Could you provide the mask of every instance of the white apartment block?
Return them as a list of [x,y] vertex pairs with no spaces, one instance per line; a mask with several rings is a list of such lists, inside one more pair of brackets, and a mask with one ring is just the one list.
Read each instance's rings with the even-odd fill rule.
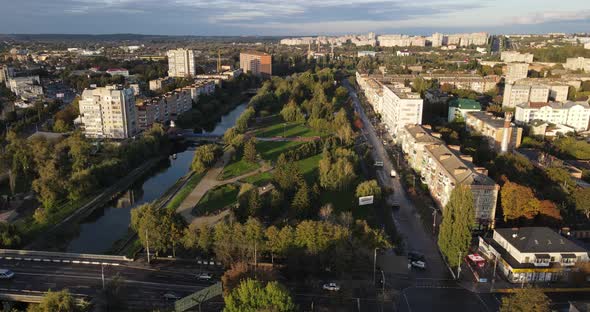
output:
[[543,227],[526,227],[522,228],[509,228],[495,229],[492,238],[479,238],[479,251],[490,260],[497,263],[497,268],[511,283],[529,283],[544,282],[567,281],[570,273],[575,271],[575,263],[585,263],[589,261],[588,250],[576,244],[549,228]]
[[137,132],[137,117],[135,103],[135,99],[132,89],[127,89],[117,86],[109,86],[105,87],[84,90],[79,105],[81,121],[85,135],[90,138],[101,138],[124,139],[134,136]]
[[508,63],[506,72],[505,76],[506,80],[507,83],[511,83],[521,79],[527,78],[528,74],[529,64],[527,63]]
[[505,52],[501,52],[501,60],[504,62],[508,63],[517,62],[532,63],[533,61],[533,54],[529,53],[521,53],[514,51],[503,51]]
[[431,37],[430,36],[430,40],[432,47],[441,47],[443,44],[444,35],[441,33],[433,33]]
[[471,157],[460,154],[458,146],[447,146],[427,129],[419,125],[407,125],[401,129],[399,139],[404,153],[413,169],[420,174],[422,183],[427,185],[432,196],[443,211],[455,187],[461,185],[469,187],[473,194],[475,211],[474,210],[475,224],[482,229],[493,227],[494,223],[499,186],[493,180],[487,176],[487,170],[473,166]]
[[446,36],[446,42],[443,41],[443,44],[459,46],[464,47],[472,45],[480,46],[482,45],[486,45],[488,41],[488,34],[484,32],[477,33],[459,34],[454,34]]
[[590,41],[589,43],[585,43],[584,46],[585,49],[590,49]]
[[569,82],[557,80],[532,78],[525,79],[522,79],[512,83],[506,83],[504,91],[503,102],[502,107],[513,108],[517,105],[530,102],[541,102],[545,103],[551,100],[559,102],[563,102],[567,101],[570,86]]
[[409,124],[422,124],[423,100],[418,93],[413,93],[410,88],[403,88],[393,85],[387,85],[383,84],[382,114],[382,119],[388,127],[391,135],[395,138],[398,136],[400,129]]
[[559,102],[539,103],[534,103],[527,103],[516,105],[515,120],[518,123],[523,124],[527,124],[534,120],[539,120],[559,125],[565,125],[573,128],[577,131],[584,131],[588,130],[590,121],[590,105],[585,102],[567,102],[563,103]]
[[13,77],[8,76],[7,79],[7,86],[16,96],[27,99],[35,98],[44,94],[42,86],[40,85],[40,81],[39,76]]
[[569,58],[567,59],[565,65],[564,63],[564,68],[570,70],[583,70],[586,72],[590,72],[590,58],[576,57],[578,58]]
[[183,77],[196,76],[195,50],[179,49],[176,50],[169,50],[167,53],[169,70],[168,71],[168,76],[173,77]]

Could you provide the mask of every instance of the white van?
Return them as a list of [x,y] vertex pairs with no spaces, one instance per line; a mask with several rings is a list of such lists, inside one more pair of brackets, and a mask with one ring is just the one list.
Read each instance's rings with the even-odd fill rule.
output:
[[396,171],[393,169],[392,169],[390,173],[390,176],[393,178],[395,178],[397,175]]

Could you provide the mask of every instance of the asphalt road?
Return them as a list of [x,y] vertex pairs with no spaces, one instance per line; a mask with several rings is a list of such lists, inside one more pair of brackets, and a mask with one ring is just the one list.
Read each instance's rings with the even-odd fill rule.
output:
[[[171,307],[174,301],[166,301],[163,297],[164,293],[171,292],[181,297],[188,295],[211,285],[213,282],[196,281],[195,275],[200,271],[198,266],[190,265],[173,266],[169,263],[164,263],[150,267],[134,263],[132,265],[104,266],[104,274],[106,284],[115,276],[120,276],[124,282],[126,301],[129,307],[147,309],[166,307]],[[0,260],[0,268],[15,271],[15,277],[11,280],[0,280],[0,292],[37,292],[42,291],[68,289],[71,293],[93,297],[97,296],[102,288],[102,267],[98,265],[72,264],[62,263],[43,263],[26,261]]]
[[383,140],[378,137],[372,124],[361,106],[355,90],[349,84],[347,80],[343,80],[343,85],[349,90],[355,109],[359,114],[364,125],[363,131],[368,143],[373,147],[372,152],[375,159],[382,160],[384,165],[382,169],[377,172],[378,180],[382,186],[393,187],[395,193],[388,198],[388,202],[396,202],[400,204],[400,209],[391,213],[393,219],[397,230],[403,237],[407,251],[415,251],[425,255],[428,268],[423,271],[412,271],[413,278],[450,279],[450,274],[440,255],[438,248],[431,234],[424,229],[415,206],[408,198],[398,178],[392,178],[388,175],[394,167],[383,144]]

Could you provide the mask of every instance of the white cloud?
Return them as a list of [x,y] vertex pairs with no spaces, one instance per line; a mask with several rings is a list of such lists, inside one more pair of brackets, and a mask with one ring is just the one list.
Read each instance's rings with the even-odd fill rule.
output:
[[560,11],[540,12],[536,13],[512,18],[512,24],[539,24],[551,22],[574,21],[579,20],[590,19],[590,10],[583,10],[581,11]]

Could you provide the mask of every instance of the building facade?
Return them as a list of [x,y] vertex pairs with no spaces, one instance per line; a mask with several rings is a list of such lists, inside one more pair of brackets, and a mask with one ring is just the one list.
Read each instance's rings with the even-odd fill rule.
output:
[[501,60],[504,62],[508,63],[517,62],[532,63],[533,61],[533,54],[529,53],[521,53],[514,51],[505,51],[501,52]]
[[514,108],[516,105],[530,102],[541,103],[541,102],[545,103],[551,100],[559,102],[566,102],[568,97],[570,83],[566,81],[547,79],[528,78],[526,79],[522,79],[512,83],[506,83],[505,86],[502,106],[508,108]]
[[469,131],[474,131],[481,134],[487,138],[489,143],[489,147],[499,153],[503,153],[514,150],[521,145],[523,129],[515,126],[512,122],[512,113],[506,112],[504,118],[496,117],[492,114],[488,112],[476,111],[478,112],[468,112],[466,115],[466,126]]
[[527,78],[528,74],[529,64],[527,63],[508,63],[506,72],[505,76],[506,80],[506,83],[512,83],[518,80],[522,79]]
[[565,69],[574,70],[583,70],[586,72],[590,72],[590,58],[577,57],[575,58],[567,58],[565,65],[564,63],[564,67]]
[[576,263],[585,263],[589,261],[587,250],[546,227],[527,227],[523,228],[509,228],[495,229],[492,238],[479,238],[479,251],[491,261],[496,262],[498,271],[502,273],[509,282],[516,283],[528,283],[547,282],[566,281],[570,273],[577,271],[575,267]]
[[418,93],[413,93],[410,88],[406,88],[398,85],[387,85],[383,84],[383,94],[381,114],[382,119],[387,126],[390,133],[394,138],[396,138],[400,129],[409,124],[422,124],[423,101]]
[[458,146],[448,146],[438,139],[438,133],[435,137],[429,130],[419,125],[406,125],[400,133],[400,142],[404,153],[413,169],[420,174],[422,183],[428,186],[430,193],[440,208],[444,210],[455,187],[460,185],[469,187],[473,194],[475,210],[474,214],[476,226],[480,229],[485,229],[494,226],[494,223],[499,186],[493,180],[487,176],[487,170],[473,166],[471,157],[460,154]]
[[588,130],[590,121],[590,105],[585,102],[560,102],[538,103],[529,102],[529,103],[520,104],[516,106],[515,117],[515,122],[522,124],[528,124],[534,120],[538,120],[560,125],[565,125],[573,128],[577,131],[584,131]]
[[252,75],[262,77],[268,77],[272,76],[272,56],[267,53],[255,51],[249,51],[240,53],[240,67],[245,73],[250,72]]
[[168,62],[168,76],[173,77],[190,77],[196,75],[196,69],[195,52],[194,50],[180,49],[170,50],[167,52]]
[[79,102],[80,115],[83,131],[86,136],[90,138],[101,138],[124,139],[134,136],[137,132],[137,117],[135,103],[135,99],[132,89],[127,89],[117,86],[108,86],[103,88],[85,89]]

